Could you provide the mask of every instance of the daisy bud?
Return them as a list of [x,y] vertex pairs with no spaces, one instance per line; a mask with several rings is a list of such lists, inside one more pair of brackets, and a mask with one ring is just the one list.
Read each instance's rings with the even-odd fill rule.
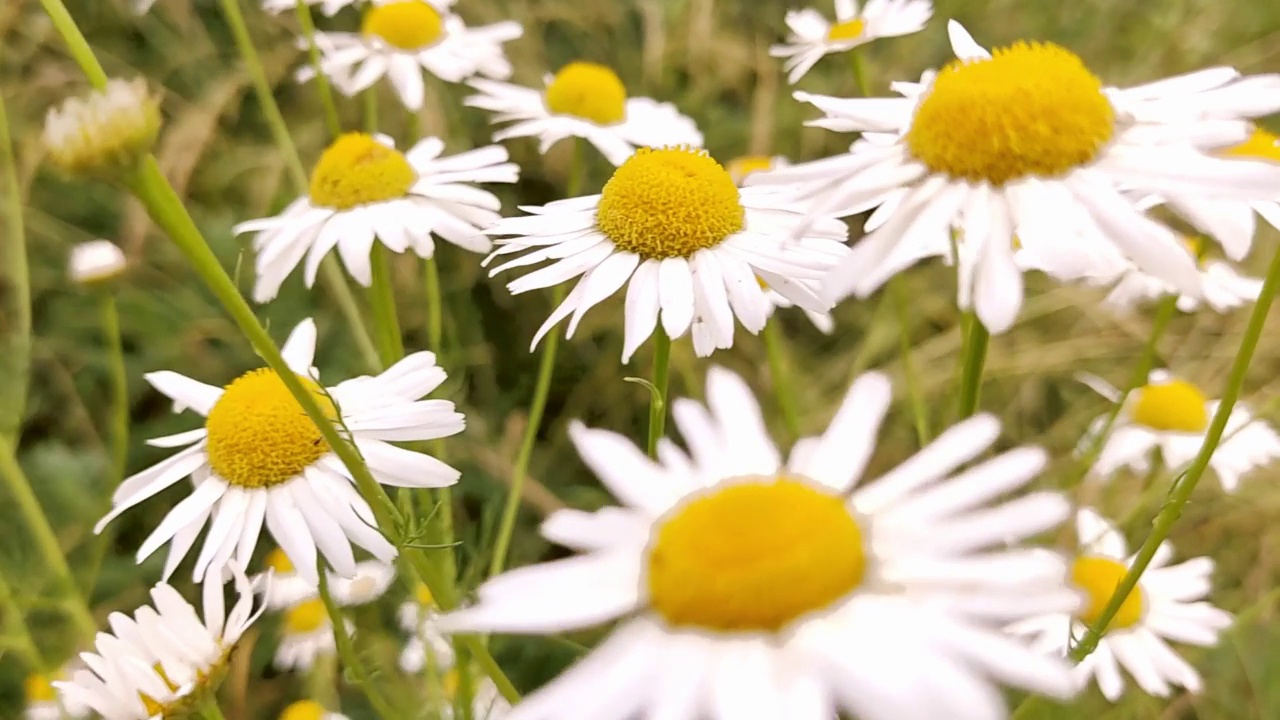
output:
[[60,107],[50,109],[45,122],[43,142],[54,164],[69,174],[96,177],[112,177],[131,167],[154,146],[161,122],[158,98],[150,93],[143,79],[130,80],[111,79],[104,90],[94,90],[86,96],[67,98]]
[[109,240],[99,239],[75,245],[72,249],[68,265],[68,274],[73,282],[84,285],[95,285],[115,279],[127,269],[127,259],[120,248]]

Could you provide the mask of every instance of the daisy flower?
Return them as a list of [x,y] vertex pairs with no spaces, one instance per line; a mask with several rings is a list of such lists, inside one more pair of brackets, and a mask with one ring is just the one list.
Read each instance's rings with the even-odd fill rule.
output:
[[[358,4],[359,0],[302,0],[306,5],[315,6],[319,5],[323,14],[330,18],[343,8]],[[265,11],[275,14],[296,9],[299,0],[262,0],[262,6]],[[453,4],[454,0],[430,0],[431,4],[442,11],[447,10]]]
[[[359,495],[347,470],[276,373],[264,368],[247,372],[221,389],[170,371],[148,373],[146,381],[175,402],[175,412],[189,408],[207,419],[202,428],[148,441],[153,447],[183,448],[166,460],[123,481],[113,496],[113,508],[95,527],[96,532],[130,508],[190,476],[194,489],[166,515],[136,553],[139,563],[167,543],[171,545],[162,575],[167,579],[190,550],[206,523],[210,527],[192,575],[199,580],[208,568],[222,567],[234,556],[242,567],[251,558],[263,525],[287,555],[300,576],[312,585],[318,584],[317,551],[340,576],[353,577],[357,571],[352,542],[385,563],[396,557],[396,550],[379,532],[369,505]],[[379,483],[401,487],[443,487],[456,483],[460,472],[433,457],[388,443],[448,437],[462,431],[465,419],[448,400],[420,400],[447,379],[431,352],[413,353],[377,376],[360,376],[326,388],[314,379],[315,324],[309,318],[297,326],[281,350],[286,362],[334,420],[340,422]]]
[[[1193,194],[1169,195],[1166,200],[1168,204],[1205,232],[1214,232],[1215,227],[1239,235],[1252,235],[1255,227],[1254,212],[1275,229],[1280,230],[1280,201],[1275,193],[1269,198],[1245,200],[1212,198]],[[1280,137],[1261,128],[1254,127],[1247,140],[1217,151],[1224,158],[1267,163],[1280,168]],[[1273,97],[1280,92],[1280,81],[1269,90]],[[1242,259],[1243,252],[1238,257],[1233,255],[1232,259]]]
[[[360,32],[319,32],[314,35],[314,41],[321,55],[320,68],[344,94],[351,96],[363,91],[386,76],[407,109],[417,111],[423,107],[425,96],[424,69],[441,80],[456,83],[476,75],[504,79],[510,76],[512,69],[501,44],[520,37],[524,30],[518,22],[506,21],[470,29],[460,17],[442,6],[419,0],[375,0],[362,19]],[[296,75],[300,83],[314,77],[315,69],[308,65],[300,68]]]
[[[1108,437],[1091,472],[1096,477],[1109,478],[1123,467],[1139,473],[1149,472],[1152,452],[1158,449],[1165,465],[1175,472],[1185,468],[1195,458],[1204,442],[1210,419],[1217,410],[1219,400],[1208,400],[1202,390],[1187,380],[1178,378],[1163,370],[1155,370],[1149,376],[1147,384],[1131,393]],[[1209,461],[1209,468],[1215,472],[1224,490],[1234,492],[1245,474],[1280,457],[1280,437],[1266,421],[1255,418],[1243,403],[1236,403],[1228,420],[1222,440]],[[1113,387],[1094,376],[1080,376],[1083,381],[1112,402],[1118,402],[1121,394]],[[1091,426],[1089,436],[1099,432],[1105,418],[1099,417]]]
[[479,94],[465,98],[464,104],[493,112],[493,123],[514,123],[493,133],[494,141],[518,137],[538,137],[540,152],[544,154],[560,140],[571,137],[584,138],[593,145],[615,166],[623,164],[638,147],[674,145],[702,146],[703,137],[693,120],[679,113],[674,105],[642,97],[629,97],[622,81],[612,69],[595,63],[576,61],[567,64],[554,74],[545,76],[543,90],[477,78],[467,81]]
[[[472,717],[476,720],[501,720],[511,711],[511,706],[501,695],[493,681],[477,669],[471,674],[474,685],[472,695]],[[451,720],[455,717],[453,705],[459,688],[459,674],[457,668],[450,668],[440,680],[444,694],[444,699],[449,701],[437,709],[441,720]]]
[[774,57],[787,58],[783,67],[788,73],[788,81],[794,85],[824,56],[831,53],[846,52],[876,39],[908,35],[922,30],[933,13],[932,3],[927,0],[868,0],[860,10],[856,0],[834,0],[835,22],[830,22],[817,10],[810,8],[788,11],[785,20],[790,31],[786,44],[772,46],[769,53]]
[[436,668],[449,668],[453,666],[455,655],[449,639],[438,629],[439,618],[433,596],[425,584],[419,583],[416,588],[414,598],[401,604],[397,611],[397,618],[401,629],[410,635],[400,655],[399,664],[405,673],[417,673],[428,665],[428,655]]
[[[1214,562],[1205,556],[1170,566],[1175,550],[1167,542],[1162,543],[1133,593],[1126,597],[1095,650],[1075,668],[1074,674],[1081,689],[1094,677],[1105,698],[1115,703],[1124,692],[1123,667],[1146,694],[1166,698],[1175,686],[1196,694],[1202,688],[1198,672],[1169,646],[1168,640],[1206,647],[1216,645],[1220,632],[1233,622],[1230,614],[1203,600],[1210,592]],[[1036,647],[1047,653],[1066,656],[1072,637],[1080,637],[1098,620],[1133,561],[1123,537],[1112,524],[1090,508],[1081,508],[1077,514],[1078,550],[1071,569],[1071,582],[1087,599],[1075,613],[1051,613],[1013,623],[1007,630],[1016,635],[1031,636]]]
[[81,720],[89,716],[91,710],[85,705],[65,697],[61,697],[52,683],[56,680],[61,680],[71,676],[80,667],[79,663],[72,662],[61,668],[53,678],[40,672],[33,673],[24,678],[23,686],[24,704],[22,720]]
[[132,617],[116,612],[109,617],[111,633],[98,633],[94,652],[80,654],[88,669],[77,670],[70,680],[52,683],[65,701],[86,705],[107,720],[139,720],[183,716],[211,694],[226,671],[230,653],[243,633],[263,611],[262,607],[255,609],[249,581],[237,567],[231,567],[239,599],[228,614],[225,609],[222,578],[214,576],[203,584],[203,620],[174,588],[162,582],[151,589],[152,606],[142,606]]
[[566,335],[571,337],[585,312],[627,285],[623,362],[653,333],[661,317],[663,333],[674,340],[691,331],[695,351],[700,357],[733,345],[734,317],[752,334],[761,331],[772,306],[760,284],[760,280],[791,302],[817,313],[831,308],[817,296],[817,280],[847,254],[845,224],[832,218],[812,222],[793,207],[789,197],[768,188],[737,189],[730,175],[703,150],[674,146],[662,149],[642,148],[614,172],[601,194],[558,201],[544,206],[524,207],[529,216],[502,219],[485,232],[505,237],[486,263],[498,257],[522,253],[493,269],[489,275],[550,260],[550,264],[507,284],[514,295],[582,277],[534,336],[533,346],[560,321],[571,316]]
[[278,720],[350,720],[347,716],[337,712],[331,712],[318,702],[311,700],[301,700],[290,704],[279,715]]
[[72,175],[112,178],[132,168],[154,145],[162,123],[159,98],[150,92],[145,79],[125,80],[112,77],[104,88],[66,99],[62,104],[48,111],[43,128],[42,143],[51,161],[62,170]]
[[[255,591],[262,592],[268,610],[279,610],[318,596],[319,588],[309,582],[298,573],[286,553],[279,547],[268,552],[264,563],[269,570],[253,578]],[[381,597],[389,587],[396,574],[394,565],[376,560],[356,562],[355,573],[349,578],[330,572],[327,576],[330,593],[337,604],[347,606],[367,604]]]
[[475,183],[515,183],[519,173],[502,146],[490,146],[442,158],[443,141],[433,137],[419,141],[406,153],[399,152],[390,138],[350,132],[339,137],[321,156],[313,170],[308,194],[292,202],[277,216],[243,222],[232,228],[235,234],[255,232],[256,276],[253,299],[260,303],[274,299],[286,277],[305,259],[304,276],[307,287],[312,287],[321,262],[335,246],[350,275],[367,288],[372,282],[370,252],[375,239],[394,252],[411,250],[421,258],[431,258],[435,251],[434,235],[472,252],[487,252],[492,246],[480,229],[500,219],[501,202],[492,193],[473,187]]
[[[1205,257],[1206,249],[1201,241],[1195,238],[1189,238],[1184,241],[1187,250],[1195,259],[1202,278],[1203,303],[1216,312],[1223,313],[1255,301],[1261,291],[1263,283],[1261,279],[1241,275],[1230,262]],[[1105,300],[1108,305],[1118,310],[1129,311],[1169,294],[1176,293],[1176,288],[1128,263],[1118,279],[1108,279],[1100,284],[1113,285]],[[1183,294],[1176,301],[1178,309],[1184,312],[1194,312],[1201,306],[1201,298]]]
[[[317,597],[303,602],[288,609],[283,614],[280,639],[273,657],[273,666],[280,671],[305,671],[310,669],[319,658],[336,655],[336,645],[333,624],[322,599]],[[348,635],[355,629],[350,621],[344,618],[343,622]]]
[[78,244],[72,248],[68,265],[68,274],[71,280],[78,284],[91,286],[111,280],[123,274],[127,268],[128,262],[122,250],[115,244],[103,238]]
[[[1106,88],[1074,53],[1051,43],[1019,42],[989,54],[955,21],[948,26],[957,60],[918,83],[894,83],[900,98],[843,99],[796,92],[796,98],[814,104],[828,116],[811,124],[838,131],[864,133],[846,154],[751,177],[747,184],[798,183],[797,200],[811,202],[811,213],[846,216],[880,206],[868,221],[867,234],[826,280],[827,299],[868,296],[889,278],[924,257],[952,255],[953,235],[959,262],[958,305],[974,311],[990,332],[1002,333],[1013,325],[1023,301],[1022,272],[1014,258],[1014,242],[1051,261],[1060,277],[1092,262],[1084,259],[1102,245],[1186,295],[1201,297],[1201,275],[1172,230],[1144,216],[1129,195],[1142,193],[1250,201],[1280,196],[1280,166],[1214,157],[1204,149],[1245,139],[1250,124],[1241,119],[1280,108],[1280,75],[1243,78],[1231,68],[1216,68],[1129,89]],[[1236,228],[1214,227],[1212,233],[1232,260],[1248,251],[1252,236]]]
[[688,453],[664,438],[654,462],[622,435],[573,424],[569,433],[581,457],[623,504],[591,512],[562,509],[541,526],[545,537],[582,554],[509,572],[480,585],[477,604],[444,616],[443,627],[450,632],[560,633],[620,619],[614,633],[583,660],[515,708],[524,719],[559,717],[571,705],[579,716],[606,720],[636,717],[783,717],[795,720],[827,720],[840,712],[866,720],[945,717],[960,720],[1005,716],[999,682],[1056,697],[1072,692],[1069,667],[1003,634],[1001,625],[1048,612],[1070,612],[1080,600],[1066,585],[1066,562],[1054,553],[1018,547],[1025,539],[1058,525],[1070,512],[1065,498],[1049,491],[1005,499],[1037,477],[1046,457],[1039,448],[1015,448],[958,473],[956,469],[983,454],[1000,434],[998,420],[979,415],[948,430],[924,450],[875,482],[858,483],[876,446],[875,435],[892,398],[886,376],[873,372],[855,380],[823,436],[802,440],[785,461],[768,435],[760,407],[741,378],[717,367],[707,378],[707,406],[683,398],[673,402],[673,417],[689,447]]

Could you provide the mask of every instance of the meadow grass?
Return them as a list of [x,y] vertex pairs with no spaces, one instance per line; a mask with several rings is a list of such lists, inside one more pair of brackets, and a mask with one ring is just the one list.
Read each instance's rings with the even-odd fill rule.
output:
[[[234,326],[138,205],[111,186],[70,181],[41,166],[39,131],[47,108],[85,84],[35,0],[7,0],[0,9],[0,86],[11,127],[30,274],[33,337],[29,377],[14,367],[1,381],[28,385],[19,455],[80,581],[90,582],[97,617],[142,603],[161,566],[158,557],[136,567],[132,551],[186,489],[174,488],[117,521],[110,547],[101,554],[90,528],[109,505],[109,368],[94,295],[67,282],[64,262],[73,243],[107,237],[124,247],[132,268],[117,288],[130,388],[131,472],[166,456],[140,440],[195,427],[141,380],[147,370],[172,369],[217,384],[259,363]],[[768,46],[781,38],[786,3],[779,0],[498,0],[461,0],[460,10],[473,24],[514,17],[525,25],[525,37],[508,46],[518,82],[537,83],[543,72],[579,58],[611,64],[634,92],[672,101],[698,121],[714,157],[770,152],[807,160],[844,149],[848,137],[800,125],[813,111],[793,101]],[[226,267],[237,269],[246,294],[251,282],[232,224],[273,213],[292,197],[286,172],[214,2],[161,0],[147,17],[133,17],[121,0],[79,0],[67,4],[112,76],[144,76],[164,94],[165,125],[156,156]],[[987,46],[1027,37],[1053,40],[1074,49],[1109,82],[1122,85],[1222,63],[1250,72],[1280,70],[1280,3],[1251,0],[1156,0],[1146,3],[955,0],[940,3],[924,33],[871,45],[866,57],[875,93],[949,59],[942,18],[959,18]],[[1114,707],[1092,691],[1067,708],[1045,705],[1038,718],[1280,718],[1280,524],[1280,467],[1255,471],[1237,494],[1224,495],[1211,478],[1201,484],[1171,537],[1181,556],[1211,555],[1218,563],[1213,601],[1242,617],[1214,650],[1186,650],[1205,676],[1206,692],[1159,701],[1132,691]],[[455,400],[468,419],[467,432],[447,441],[448,457],[464,474],[454,493],[466,587],[483,575],[539,361],[526,344],[549,310],[549,293],[513,297],[469,255],[441,243],[448,384],[436,395]],[[1003,447],[1036,442],[1054,458],[1040,484],[1055,487],[1073,476],[1072,448],[1106,403],[1072,377],[1083,370],[1122,385],[1149,333],[1151,313],[1120,318],[1099,308],[1100,291],[1059,286],[1030,275],[1027,304],[1015,330],[992,341],[980,406],[1004,419]],[[821,431],[853,374],[881,367],[894,376],[897,396],[870,471],[890,467],[918,448],[899,357],[899,332],[905,332],[934,430],[952,422],[960,338],[951,270],[930,262],[901,277],[905,307],[895,308],[878,296],[836,307],[837,332],[823,337],[796,312],[779,313],[804,432]],[[566,442],[565,424],[574,419],[643,438],[648,391],[622,378],[648,374],[648,349],[621,368],[620,297],[590,312],[573,340],[562,345],[509,565],[521,565],[563,554],[536,535],[537,519],[561,505],[592,508],[609,500]],[[292,44],[294,20],[245,8],[304,163],[314,159],[327,141],[314,91],[288,76],[304,56]],[[1248,313],[1178,315],[1159,347],[1158,361],[1216,394],[1236,349]],[[7,497],[0,496],[0,572],[11,581],[46,657],[59,657],[71,650],[57,615],[39,602],[51,583]],[[277,301],[258,310],[279,342],[296,321],[313,314],[321,326],[317,365],[331,378],[365,371],[327,293],[306,291],[295,273]],[[301,681],[269,669],[274,617],[249,635],[223,690],[227,718],[273,717]],[[1064,488],[1120,519],[1135,548],[1162,502],[1170,478],[1121,476],[1110,484]],[[529,689],[550,677],[600,635],[592,633],[565,639],[496,638],[493,647],[519,687]],[[569,143],[540,159],[532,142],[508,143],[523,172],[516,188],[497,190],[507,207],[556,200],[569,169]],[[490,128],[483,112],[461,107],[460,88],[431,85],[421,125],[459,149],[488,142]],[[399,642],[388,608],[358,614],[361,652],[403,702],[419,691],[392,674]],[[1280,412],[1280,337],[1272,326],[1259,346],[1244,392],[1248,404],[1273,421]],[[426,344],[426,307],[420,264],[401,257],[393,268],[406,347],[420,350]],[[711,359],[746,376],[774,411],[763,344],[739,329],[734,348]],[[685,340],[673,348],[672,395],[701,396],[705,367]],[[850,94],[854,82],[844,59],[825,58],[801,85],[817,92]],[[23,666],[9,654],[0,657],[0,718],[17,717]],[[13,336],[17,318],[13,279],[0,266],[0,331]],[[1266,228],[1247,265],[1258,275],[1280,236]],[[401,131],[405,119],[387,92],[380,111],[387,132]],[[598,157],[589,168],[587,190],[594,193],[610,171]],[[357,101],[339,107],[346,127],[360,122]],[[346,713],[364,718],[357,693],[347,693]],[[772,411],[769,421],[781,438],[781,416]]]

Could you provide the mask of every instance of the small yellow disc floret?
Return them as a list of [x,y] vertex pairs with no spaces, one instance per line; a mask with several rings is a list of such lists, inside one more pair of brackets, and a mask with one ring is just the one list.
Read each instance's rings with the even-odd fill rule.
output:
[[577,61],[565,65],[553,78],[546,88],[545,95],[547,107],[552,113],[579,117],[601,125],[610,125],[622,122],[626,116],[625,108],[627,97],[625,86],[613,70],[601,64]]
[[367,37],[376,37],[397,49],[411,51],[425,48],[436,43],[443,34],[443,23],[439,12],[430,4],[421,0],[400,0],[379,5],[375,4],[367,12],[362,22],[361,31]]
[[327,148],[313,169],[310,180],[309,197],[313,205],[345,210],[361,205],[387,201],[404,197],[417,180],[417,174],[404,155],[367,134],[354,132],[342,135]]
[[832,25],[827,34],[827,40],[831,42],[839,42],[859,39],[864,33],[866,28],[866,24],[864,20],[860,18],[855,18],[850,20]]
[[1280,164],[1280,137],[1261,128],[1255,128],[1247,140],[1224,151],[1224,155],[1237,158],[1267,161]]
[[279,720],[323,720],[328,713],[324,706],[313,700],[302,700],[293,703],[286,707],[279,716]]
[[319,598],[315,598],[303,602],[288,610],[284,617],[284,626],[286,634],[295,635],[302,635],[318,631],[328,623],[329,619],[323,600]]
[[1205,395],[1193,384],[1177,378],[1160,384],[1149,384],[1139,389],[1131,413],[1134,422],[1155,430],[1194,433],[1203,431],[1208,425],[1207,401]]
[[[1096,623],[1114,594],[1120,582],[1127,572],[1126,566],[1110,558],[1087,556],[1075,559],[1071,571],[1071,583],[1087,595],[1086,603],[1076,616],[1080,620],[1089,625]],[[1144,600],[1141,590],[1136,588],[1126,597],[1108,627],[1114,629],[1122,629],[1131,627],[1140,621],[1144,612]]]

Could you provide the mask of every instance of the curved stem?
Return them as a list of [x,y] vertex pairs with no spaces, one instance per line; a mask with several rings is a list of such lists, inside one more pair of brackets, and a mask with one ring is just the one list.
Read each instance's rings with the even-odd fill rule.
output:
[[964,323],[966,327],[960,383],[958,395],[958,419],[962,420],[974,414],[979,404],[980,386],[989,343],[989,333],[973,312],[969,311],[964,314]]
[[13,649],[20,654],[30,670],[40,672],[46,669],[40,653],[26,624],[25,615],[13,594],[12,589],[4,576],[0,572],[0,630]]
[[372,250],[372,286],[370,290],[370,305],[373,311],[375,332],[380,357],[384,367],[392,365],[404,356],[404,348],[397,313],[395,295],[391,276],[390,251],[379,243],[375,243]]
[[109,290],[103,293],[101,307],[103,330],[107,344],[111,379],[111,415],[110,430],[112,466],[112,487],[120,483],[125,476],[129,437],[129,405],[127,377],[117,305],[114,296]]
[[94,88],[101,90],[107,86],[108,77],[86,40],[61,0],[40,0],[43,7],[66,44],[73,58]]
[[667,406],[669,360],[671,340],[661,328],[654,334],[654,346],[653,367],[648,432],[646,447],[647,453],[651,458],[656,456],[656,443],[664,435]]
[[787,433],[792,441],[800,437],[800,423],[794,395],[792,391],[781,334],[778,330],[776,318],[771,318],[766,324],[762,332],[772,382]]
[[17,445],[22,425],[29,379],[31,348],[31,307],[30,282],[23,217],[22,190],[14,157],[5,105],[0,96],[0,170],[6,187],[4,207],[5,219],[5,234],[0,239],[0,284],[7,288],[0,296],[0,311],[6,319],[5,329],[0,337],[0,406],[0,437],[7,437],[12,444]]
[[341,134],[342,130],[329,80],[321,65],[320,53],[315,41],[315,26],[309,4],[304,0],[296,0],[295,13],[308,49],[309,62],[316,74],[316,85],[327,129],[331,138],[335,138]]
[[327,571],[323,559],[318,559],[317,564],[319,583],[319,595],[329,617],[338,655],[345,669],[350,672],[355,682],[369,701],[378,717],[384,720],[391,720],[398,717],[391,705],[370,680],[369,675],[346,628],[345,619],[330,592]]

